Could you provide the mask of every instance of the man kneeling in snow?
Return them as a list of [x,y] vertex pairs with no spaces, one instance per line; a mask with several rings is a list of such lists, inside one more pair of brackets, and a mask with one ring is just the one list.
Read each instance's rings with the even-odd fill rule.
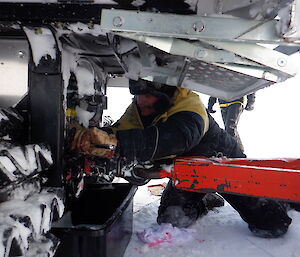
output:
[[[128,161],[136,161],[141,162],[158,160],[171,156],[202,156],[209,157],[221,155],[230,158],[240,158],[246,157],[233,137],[219,127],[215,121],[207,112],[198,95],[187,89],[141,80],[136,81],[130,80],[129,87],[131,93],[135,96],[132,103],[123,115],[111,128],[111,135],[97,128],[87,129],[77,129],[72,146],[73,150],[108,158],[112,158],[116,153]],[[238,211],[242,219],[247,222],[251,231],[256,235],[262,237],[279,237],[286,233],[291,222],[291,218],[287,215],[287,211],[284,205],[277,201],[260,198],[221,194],[231,206]],[[187,227],[194,223],[199,217],[207,212],[208,205],[220,206],[224,204],[223,199],[212,193],[208,197],[203,193],[190,192],[176,189],[170,181],[163,193],[157,219],[158,224],[169,223],[177,227]],[[92,144],[113,144],[117,146],[116,150],[94,148]]]

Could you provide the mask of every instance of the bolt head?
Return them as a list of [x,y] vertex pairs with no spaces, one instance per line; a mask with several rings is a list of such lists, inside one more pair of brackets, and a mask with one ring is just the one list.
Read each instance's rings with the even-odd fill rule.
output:
[[23,57],[24,59],[25,55],[24,51],[19,51],[18,53],[18,57],[22,59]]
[[287,60],[282,58],[279,58],[277,61],[277,65],[281,67],[285,67],[287,64]]
[[205,50],[199,49],[197,51],[196,49],[195,56],[197,59],[202,59],[207,56],[207,52]]
[[119,16],[117,16],[113,18],[113,25],[116,27],[121,27],[123,24],[123,18]]
[[196,32],[202,32],[204,29],[204,25],[202,21],[199,21],[195,22],[192,26],[193,30]]

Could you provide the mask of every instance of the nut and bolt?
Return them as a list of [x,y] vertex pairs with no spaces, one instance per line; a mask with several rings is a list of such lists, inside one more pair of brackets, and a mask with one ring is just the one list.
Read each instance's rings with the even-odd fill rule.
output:
[[204,29],[204,25],[202,21],[199,21],[195,22],[192,26],[193,30],[196,32],[202,32]]
[[116,27],[121,27],[122,26],[124,22],[122,17],[118,16],[117,16],[113,18],[113,25]]
[[24,51],[19,51],[18,53],[18,57],[22,59],[23,57],[24,59],[25,55]]
[[200,59],[202,59],[207,56],[207,51],[201,49],[197,49],[194,54],[195,56],[195,58]]

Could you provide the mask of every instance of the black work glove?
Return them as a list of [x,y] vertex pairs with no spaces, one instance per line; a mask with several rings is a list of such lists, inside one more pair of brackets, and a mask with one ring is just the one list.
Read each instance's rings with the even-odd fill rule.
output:
[[216,111],[217,110],[213,110],[212,107],[209,107],[208,110],[209,113],[215,113]]
[[210,97],[208,103],[208,107],[207,111],[210,113],[214,113],[217,111],[213,110],[213,107],[217,100],[215,97]]
[[254,104],[247,104],[245,108],[245,110],[250,111],[252,111],[254,108]]
[[247,95],[247,103],[245,109],[245,110],[249,111],[252,111],[254,109],[254,105],[256,97],[256,94],[254,93],[250,93],[252,94]]

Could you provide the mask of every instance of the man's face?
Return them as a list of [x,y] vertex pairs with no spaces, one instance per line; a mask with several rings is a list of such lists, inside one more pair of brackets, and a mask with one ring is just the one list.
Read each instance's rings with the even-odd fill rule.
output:
[[141,112],[141,115],[144,116],[148,116],[154,113],[155,112],[154,105],[158,100],[158,97],[155,96],[150,94],[142,94],[136,96],[137,104]]

